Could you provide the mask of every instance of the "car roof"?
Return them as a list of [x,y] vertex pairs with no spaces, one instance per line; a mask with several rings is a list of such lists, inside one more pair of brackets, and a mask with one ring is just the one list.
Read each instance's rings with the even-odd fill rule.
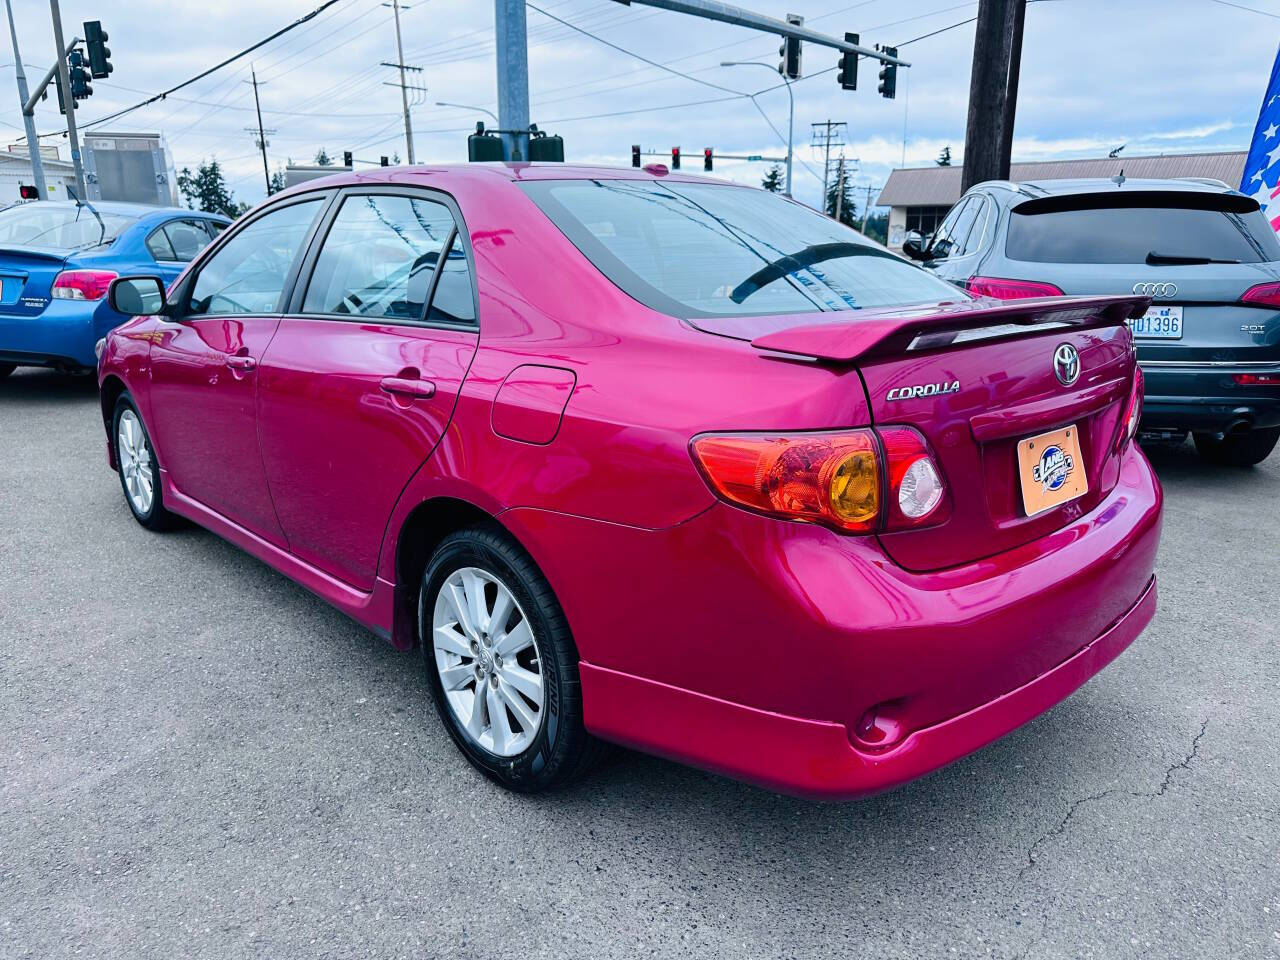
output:
[[1132,192],[1177,192],[1223,194],[1239,194],[1224,182],[1203,178],[1126,178],[1121,175],[1114,178],[1087,178],[1020,181],[986,181],[977,185],[973,189],[1001,190],[1010,192],[1013,203],[1024,199],[1097,193]]
[[[168,207],[117,201],[91,201],[91,207],[101,213],[111,213],[140,219],[148,216],[160,214],[167,216],[181,215],[190,217],[215,218],[224,220],[229,219],[219,215],[176,207]],[[74,200],[49,200],[47,201],[34,201],[24,204],[25,208],[46,207],[58,207],[73,208],[78,205]]]

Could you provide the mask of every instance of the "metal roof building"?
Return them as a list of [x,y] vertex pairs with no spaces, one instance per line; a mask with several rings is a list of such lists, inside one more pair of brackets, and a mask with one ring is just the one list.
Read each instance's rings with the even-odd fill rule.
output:
[[[1129,178],[1172,178],[1193,177],[1220,180],[1235,188],[1240,184],[1247,152],[1235,152],[1093,158],[1011,164],[1010,179],[1016,181],[1059,179],[1110,178],[1122,172]],[[962,193],[963,166],[894,169],[879,196],[878,205],[890,207],[889,246],[900,248],[903,235],[910,229],[930,234]]]

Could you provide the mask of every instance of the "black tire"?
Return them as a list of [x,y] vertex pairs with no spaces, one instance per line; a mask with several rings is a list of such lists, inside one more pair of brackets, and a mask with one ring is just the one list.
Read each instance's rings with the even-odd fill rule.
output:
[[[423,576],[419,596],[418,623],[423,666],[439,716],[459,749],[477,769],[510,790],[526,793],[542,792],[583,777],[609,749],[606,744],[589,735],[584,727],[578,653],[563,612],[549,584],[530,556],[496,524],[487,524],[450,534],[436,549]],[[471,739],[447,701],[437,666],[433,639],[433,617],[438,594],[450,575],[464,567],[474,567],[494,576],[509,588],[532,630],[543,678],[544,703],[537,733],[526,750],[513,756],[498,756]]]
[[9,376],[16,370],[17,365],[12,363],[0,363],[0,380]]
[[[172,529],[181,523],[180,518],[166,509],[163,502],[158,463],[145,423],[128,393],[124,393],[117,399],[112,418],[112,440],[117,467],[117,472],[126,504],[138,523],[149,530],[157,532]],[[149,455],[146,469],[151,482],[153,494],[149,509],[142,511],[134,502],[130,494],[126,480],[124,462],[120,449],[120,421],[127,411],[136,418],[142,437]]]
[[1227,466],[1246,467],[1257,465],[1267,458],[1280,440],[1280,427],[1229,434],[1219,439],[1215,434],[1203,433],[1194,433],[1194,443],[1200,456],[1211,463]]

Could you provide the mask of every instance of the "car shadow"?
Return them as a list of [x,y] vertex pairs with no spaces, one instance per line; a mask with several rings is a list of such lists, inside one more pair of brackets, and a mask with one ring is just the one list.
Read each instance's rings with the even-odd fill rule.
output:
[[39,402],[80,399],[96,396],[98,390],[96,377],[91,374],[69,374],[50,369],[21,367],[7,377],[0,378],[0,402],[6,403]]
[[1188,440],[1181,444],[1150,444],[1142,448],[1163,484],[1170,486],[1204,481],[1222,491],[1233,490],[1247,491],[1251,489],[1273,493],[1280,482],[1280,448],[1267,460],[1254,467],[1231,467],[1210,463],[1199,456],[1192,441]]

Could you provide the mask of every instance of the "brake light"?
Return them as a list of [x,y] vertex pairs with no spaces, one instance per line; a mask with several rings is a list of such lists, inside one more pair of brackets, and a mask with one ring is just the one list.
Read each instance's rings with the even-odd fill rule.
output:
[[1280,386],[1280,373],[1265,373],[1261,374],[1251,373],[1239,373],[1232,376],[1233,381],[1237,384],[1251,386]]
[[1280,308],[1280,283],[1269,282],[1256,285],[1248,289],[1240,298],[1240,302],[1254,305]]
[[111,282],[117,278],[118,274],[112,271],[83,269],[61,271],[53,282],[51,293],[53,298],[62,299],[94,301],[102,299],[106,295]]
[[942,477],[920,434],[907,426],[819,433],[702,435],[693,439],[692,451],[711,488],[722,499],[761,513],[785,519],[819,523],[845,532],[865,534],[941,523],[949,514]]
[[966,281],[966,288],[971,294],[981,297],[990,297],[1002,300],[1013,300],[1025,298],[1063,296],[1063,291],[1055,285],[1044,282],[975,276]]
[[1135,367],[1133,384],[1123,412],[1120,433],[1117,439],[1116,449],[1119,453],[1136,435],[1141,417],[1145,390],[1145,379],[1141,367]]

